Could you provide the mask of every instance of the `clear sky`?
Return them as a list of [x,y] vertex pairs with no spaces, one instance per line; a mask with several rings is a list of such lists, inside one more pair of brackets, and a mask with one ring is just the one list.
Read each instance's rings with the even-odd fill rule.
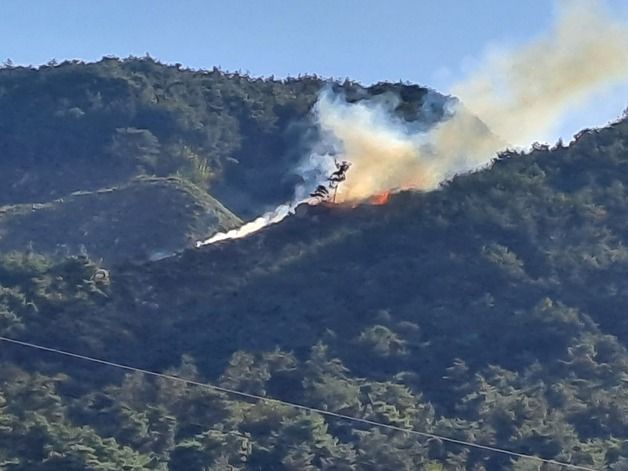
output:
[[[255,75],[282,77],[313,72],[324,77],[349,78],[368,84],[382,80],[407,81],[430,86],[444,92],[489,46],[496,44],[517,45],[545,31],[552,22],[556,2],[549,0],[222,0],[0,0],[0,60],[12,59],[15,64],[39,65],[53,58],[59,61],[66,59],[96,60],[106,54],[120,57],[150,55],[164,62],[179,63],[191,68],[209,68],[217,66],[230,71],[240,70]],[[628,85],[610,92],[574,113],[561,127],[561,134],[569,135],[582,127],[602,124],[616,117],[628,104]],[[616,16],[628,19],[628,0],[606,0]]]

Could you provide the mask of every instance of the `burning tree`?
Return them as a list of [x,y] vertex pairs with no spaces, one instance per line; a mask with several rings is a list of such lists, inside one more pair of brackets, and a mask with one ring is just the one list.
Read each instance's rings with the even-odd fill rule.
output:
[[317,188],[309,195],[320,200],[327,200],[331,199],[335,203],[338,186],[344,181],[346,180],[346,174],[351,165],[351,163],[347,161],[340,161],[342,162],[335,161],[336,170],[327,178],[328,184],[326,185],[318,185]]

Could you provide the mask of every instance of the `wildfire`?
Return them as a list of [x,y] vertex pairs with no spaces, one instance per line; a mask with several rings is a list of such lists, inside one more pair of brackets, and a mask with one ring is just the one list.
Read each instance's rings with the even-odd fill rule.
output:
[[390,193],[389,191],[385,191],[374,196],[369,199],[369,203],[373,205],[383,205],[387,203],[389,199]]

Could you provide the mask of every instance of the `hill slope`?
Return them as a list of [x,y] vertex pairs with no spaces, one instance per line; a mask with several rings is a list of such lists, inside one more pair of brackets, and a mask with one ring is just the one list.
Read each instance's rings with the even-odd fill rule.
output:
[[0,208],[0,250],[6,252],[14,250],[23,250],[28,246],[36,252],[61,255],[84,253],[109,265],[132,259],[158,258],[190,246],[208,234],[234,228],[241,224],[240,220],[207,194],[182,180],[174,178],[143,178],[120,187],[88,192],[77,192],[49,203],[7,206]]
[[[32,341],[219,384],[247,392],[281,398],[324,409],[597,468],[625,469],[628,458],[628,324],[624,311],[628,295],[628,190],[628,120],[604,129],[585,133],[570,147],[538,148],[529,154],[503,153],[488,170],[457,177],[431,193],[400,192],[385,206],[313,207],[247,238],[187,251],[168,259],[114,269],[106,281],[95,276],[98,268],[87,260],[71,259],[56,266],[32,254],[2,259],[0,277],[3,288],[3,332]],[[3,374],[4,419],[17,430],[11,440],[31,441],[40,454],[7,445],[2,451],[18,470],[52,462],[78,470],[89,460],[72,444],[88,442],[93,462],[132,469],[344,470],[433,469],[534,469],[532,463],[495,454],[351,424],[276,405],[236,401],[224,395],[113,371],[95,377],[92,367],[7,346]],[[37,369],[42,375],[28,374],[19,368]]]
[[[406,120],[440,119],[447,99],[428,89],[414,85],[380,84],[366,88],[350,81],[340,84],[327,82],[317,77],[303,77],[284,80],[260,79],[219,71],[196,71],[161,64],[147,57],[122,60],[106,58],[96,63],[69,62],[37,68],[7,67],[0,69],[0,155],[0,204],[43,203],[77,191],[90,191],[122,184],[139,175],[167,176],[176,174],[207,190],[238,215],[247,218],[258,215],[269,207],[291,198],[297,177],[293,169],[316,136],[309,111],[325,83],[345,92],[350,102],[389,92],[395,92],[401,97],[396,111]],[[421,106],[428,92],[441,100],[433,100],[427,117],[420,114]]]

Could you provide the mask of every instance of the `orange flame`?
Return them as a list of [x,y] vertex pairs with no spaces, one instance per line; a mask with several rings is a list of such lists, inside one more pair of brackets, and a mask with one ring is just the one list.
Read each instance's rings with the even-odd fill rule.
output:
[[369,203],[373,205],[383,205],[387,203],[389,199],[390,193],[389,191],[385,191],[374,196],[369,199]]

